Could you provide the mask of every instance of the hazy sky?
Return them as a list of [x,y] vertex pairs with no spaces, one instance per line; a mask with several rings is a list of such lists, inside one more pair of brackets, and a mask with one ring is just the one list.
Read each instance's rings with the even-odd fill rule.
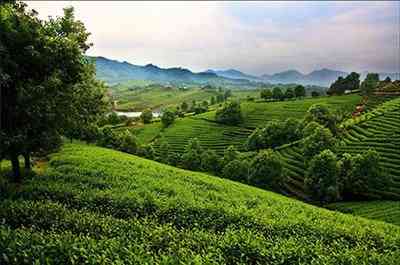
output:
[[61,15],[63,6],[74,6],[77,18],[84,22],[88,30],[92,34],[90,39],[94,45],[87,53],[142,65],[151,63],[164,67],[180,66],[196,71],[202,71],[209,68],[216,69],[224,69],[233,68],[254,74],[274,73],[283,70],[296,69],[306,73],[315,69],[328,68],[349,71],[378,71],[395,72],[400,70],[400,2],[345,1],[335,2],[155,2],[56,1],[26,1],[28,5],[38,11],[41,17]]

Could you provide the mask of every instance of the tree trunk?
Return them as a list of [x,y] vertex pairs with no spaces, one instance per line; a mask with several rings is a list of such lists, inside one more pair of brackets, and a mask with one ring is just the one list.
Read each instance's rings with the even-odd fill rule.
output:
[[13,172],[14,182],[19,183],[23,182],[22,181],[20,170],[19,164],[18,155],[13,155],[11,156],[12,168]]
[[25,153],[24,156],[24,163],[25,169],[26,171],[30,171],[31,169],[30,153]]

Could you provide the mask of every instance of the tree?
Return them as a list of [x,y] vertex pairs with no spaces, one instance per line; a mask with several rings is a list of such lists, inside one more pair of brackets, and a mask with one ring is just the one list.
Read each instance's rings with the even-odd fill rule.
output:
[[166,140],[165,142],[164,138],[161,142],[159,150],[159,156],[158,160],[163,163],[169,163],[170,147],[170,146]]
[[153,114],[151,110],[150,109],[146,109],[141,113],[140,117],[143,123],[146,124],[150,123],[153,117]]
[[311,95],[313,98],[320,96],[319,92],[315,91],[313,91],[312,90]]
[[137,145],[138,147],[137,141],[135,136],[127,130],[123,131],[125,132],[119,133],[118,138],[119,136],[119,144],[117,148],[118,150],[132,154],[135,154],[137,151]]
[[214,150],[212,150],[208,149],[208,150],[202,153],[201,156],[201,166],[202,170],[215,174],[217,174],[220,172],[221,168],[221,160]]
[[203,148],[201,147],[200,143],[197,138],[192,138],[189,142],[185,149],[185,151],[183,155],[182,156],[182,166],[187,169],[194,170],[200,170],[201,168],[201,156],[203,152]]
[[370,95],[377,86],[379,82],[379,74],[375,73],[368,73],[365,79],[361,84],[361,90],[364,95]]
[[239,155],[239,152],[238,152],[236,147],[232,145],[230,145],[229,147],[224,150],[223,162],[222,160],[223,165],[225,165],[232,161],[237,159]]
[[304,182],[306,189],[311,195],[315,199],[321,202],[331,202],[337,200],[339,197],[339,187],[337,179],[336,170],[336,156],[333,152],[328,149],[326,149],[319,154],[313,157],[309,164],[306,177],[304,180]]
[[54,145],[44,141],[52,139],[57,142],[61,134],[71,126],[75,126],[78,122],[85,123],[93,122],[101,112],[105,110],[105,95],[104,86],[98,87],[99,82],[95,80],[95,70],[93,65],[85,58],[84,53],[91,46],[87,41],[89,34],[81,22],[75,20],[73,8],[65,8],[63,16],[45,21],[39,19],[36,12],[27,10],[25,3],[1,3],[0,8],[0,58],[0,144],[3,154],[10,158],[12,162],[14,181],[21,182],[18,156],[23,155],[29,161],[31,155],[49,148]]
[[168,127],[169,126],[174,122],[175,118],[175,113],[173,111],[169,110],[165,110],[162,115],[161,117],[161,121],[164,127]]
[[263,140],[262,131],[260,128],[256,128],[248,137],[246,142],[246,146],[248,150],[257,150],[263,148],[264,145]]
[[335,144],[335,140],[330,130],[325,128],[319,128],[317,127],[312,135],[304,139],[303,144],[303,154],[305,158],[306,161],[310,159],[321,152],[323,150],[327,149],[334,150]]
[[210,100],[210,105],[214,105],[216,103],[216,99],[213,95]]
[[354,190],[358,190],[359,183],[357,183],[353,177],[353,158],[352,154],[344,153],[341,158],[337,163],[337,175],[340,193],[342,198],[346,200],[351,198],[353,195]]
[[285,92],[285,98],[290,99],[295,97],[295,94],[292,88],[287,88]]
[[344,94],[346,90],[355,90],[359,89],[360,83],[360,79],[359,81],[360,76],[357,72],[352,72],[344,78],[340,75],[337,80],[333,83],[331,85],[328,91],[327,92],[328,95],[340,95]]
[[258,153],[251,163],[250,167],[251,171],[249,182],[250,183],[261,187],[265,187],[276,188],[279,184],[281,180],[282,174],[283,169],[281,160],[275,155],[271,149]]
[[276,100],[283,100],[284,95],[283,94],[282,90],[278,87],[274,87],[272,93],[272,98]]
[[182,102],[181,105],[181,109],[183,112],[187,112],[187,111],[189,107],[187,103],[186,102]]
[[271,99],[273,94],[272,93],[270,89],[262,89],[260,93],[260,97],[265,100],[267,100]]
[[298,97],[303,97],[307,94],[306,93],[304,86],[300,85],[299,85],[297,86],[296,86],[294,91],[296,99]]
[[390,180],[385,178],[380,163],[380,156],[375,150],[369,149],[366,153],[357,155],[353,159],[353,168],[351,174],[353,178],[353,192],[358,193],[364,193],[369,191],[373,189],[378,189],[384,187],[388,182]]
[[228,89],[227,91],[226,89],[223,96],[225,101],[230,97],[231,97],[232,94],[230,90]]
[[232,102],[225,103],[223,107],[218,109],[216,112],[215,116],[215,120],[218,122],[231,125],[235,125],[239,124],[242,120],[242,116],[241,112],[240,103],[236,101],[232,101]]
[[308,122],[314,121],[325,127],[329,128],[330,129],[332,133],[336,133],[336,119],[334,115],[330,112],[328,107],[326,105],[322,104],[314,104],[309,108],[305,117],[305,121]]
[[323,126],[318,123],[314,121],[310,121],[312,122],[308,122],[306,126],[302,129],[302,134],[304,138],[311,136],[316,130],[319,130],[324,128]]
[[246,183],[248,180],[250,172],[250,166],[248,161],[244,160],[234,159],[225,165],[222,171],[222,176],[225,178],[229,179]]

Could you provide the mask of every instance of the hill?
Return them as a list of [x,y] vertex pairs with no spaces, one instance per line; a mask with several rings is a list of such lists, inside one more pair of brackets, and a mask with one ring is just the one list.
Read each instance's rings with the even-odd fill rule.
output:
[[[370,149],[374,149],[381,155],[381,161],[386,173],[391,179],[391,183],[382,190],[376,190],[368,195],[395,199],[400,199],[400,151],[399,147],[400,141],[400,98],[396,98],[390,100],[379,97],[377,98],[372,98],[368,100],[367,107],[370,111],[355,120],[351,119],[344,124],[345,132],[338,152],[354,154],[362,153]],[[279,153],[283,159],[288,176],[286,187],[287,192],[301,198],[304,194],[304,188],[303,183],[305,172],[303,156],[299,144],[279,149]]]
[[290,70],[278,73],[271,75],[266,74],[261,77],[266,81],[273,83],[281,83],[285,84],[290,83],[296,83],[306,85],[315,85],[328,86],[336,80],[340,76],[345,76],[349,73],[324,68],[324,69],[312,71],[312,72],[308,74],[304,74],[296,70]]
[[222,70],[215,70],[209,69],[204,72],[209,73],[213,73],[219,76],[235,79],[245,79],[257,81],[262,81],[262,78],[252,75],[250,75],[234,69]]
[[2,189],[0,204],[0,259],[2,264],[43,263],[58,264],[225,264],[397,264],[399,256],[400,227],[392,225],[325,210],[266,191],[199,173],[182,170],[126,154],[102,148],[67,143],[60,153],[53,155],[46,170],[28,180],[14,192],[12,188]]
[[[191,117],[186,117],[182,119],[177,119],[176,122],[169,127],[161,131],[161,126],[158,133],[152,124],[152,130],[142,130],[137,132],[140,139],[153,140],[158,138],[162,138],[170,144],[172,151],[178,152],[182,152],[190,139],[195,137],[198,138],[202,146],[217,151],[220,155],[230,145],[234,145],[240,150],[244,150],[244,145],[248,137],[255,128],[264,126],[268,121],[275,120],[284,120],[289,117],[302,119],[311,105],[319,103],[326,104],[334,110],[341,109],[349,114],[354,110],[355,106],[360,100],[360,96],[356,95],[351,95],[347,96],[338,96],[330,97],[310,98],[298,100],[275,102],[243,102],[241,106],[244,119],[243,123],[236,126],[231,126],[220,124],[215,121],[215,111],[211,111]],[[147,137],[140,134],[152,133],[152,137]]]
[[127,62],[120,62],[115,60],[111,60],[103,57],[87,57],[95,63],[96,67],[96,75],[98,79],[105,81],[111,84],[119,83],[124,81],[133,80],[147,80],[165,83],[172,83],[176,82],[183,83],[191,83],[202,84],[209,83],[214,84],[237,85],[249,85],[250,81],[246,79],[233,79],[217,76],[216,74],[203,72],[199,73],[194,73],[187,69],[178,67],[170,68],[161,68],[152,64],[142,66],[131,64]]

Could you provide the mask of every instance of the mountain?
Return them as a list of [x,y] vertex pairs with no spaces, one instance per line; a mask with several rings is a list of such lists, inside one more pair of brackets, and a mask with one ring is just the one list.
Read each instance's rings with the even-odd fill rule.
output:
[[155,65],[151,64],[143,66],[136,65],[126,62],[121,62],[103,57],[87,57],[94,62],[96,66],[96,74],[97,78],[111,84],[131,80],[150,80],[163,83],[172,82],[176,82],[199,83],[199,84],[210,83],[240,85],[245,85],[250,83],[250,80],[244,78],[240,79],[236,79],[218,76],[217,74],[210,72],[195,73],[187,69],[178,67],[168,68],[161,68]]
[[215,70],[209,69],[204,73],[213,73],[219,76],[234,79],[244,79],[258,81],[262,81],[262,78],[244,73],[240,71],[234,69],[222,70]]
[[320,70],[316,70],[306,75],[296,70],[290,70],[282,72],[276,73],[272,75],[265,74],[261,76],[262,79],[271,83],[281,83],[285,84],[292,83],[297,83],[305,85],[312,85],[329,86],[333,82],[340,76],[345,76],[349,73],[324,68]]

